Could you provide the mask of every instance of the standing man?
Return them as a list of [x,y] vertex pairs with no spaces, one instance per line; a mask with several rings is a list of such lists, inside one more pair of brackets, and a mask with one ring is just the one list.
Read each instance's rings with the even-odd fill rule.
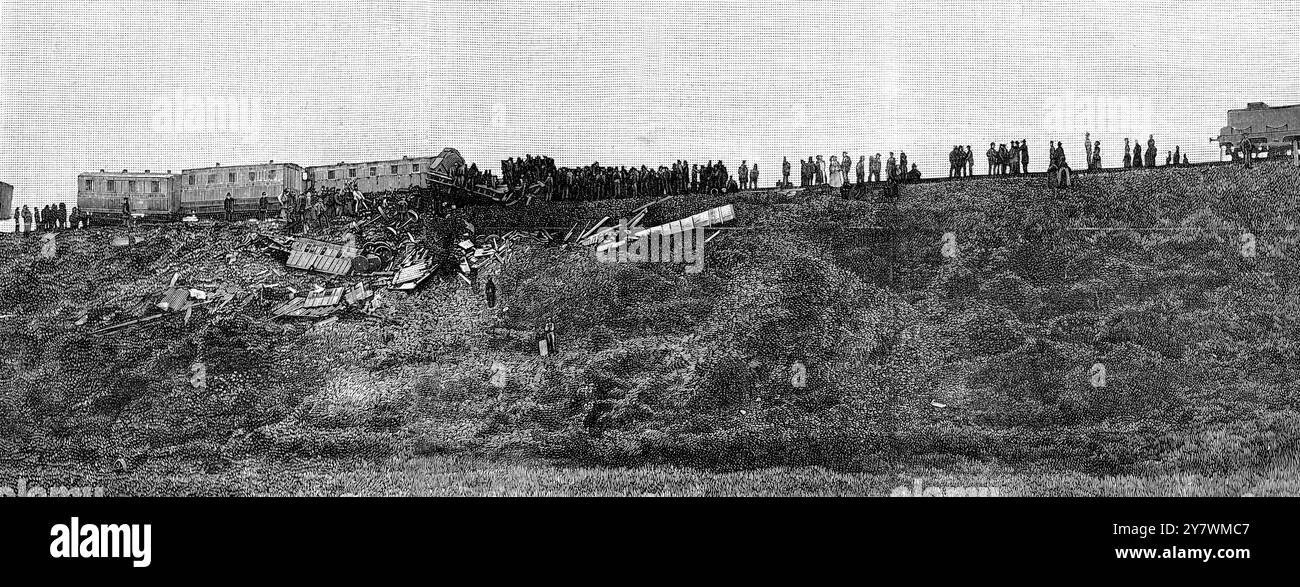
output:
[[897,162],[893,152],[890,152],[890,156],[886,163],[885,172],[886,170],[886,176],[890,178],[890,181],[896,180],[898,175],[897,168]]
[[22,208],[22,215],[24,228],[23,232],[29,235],[32,229],[33,219],[32,210],[25,204]]
[[754,163],[750,169],[750,177],[749,182],[751,189],[758,189],[759,169],[758,164]]
[[998,158],[998,153],[995,142],[991,142],[986,154],[988,162],[988,168],[987,175],[994,175],[995,166]]
[[896,171],[900,179],[907,174],[908,170],[908,159],[906,153],[900,151],[899,162],[899,167]]
[[1092,151],[1093,158],[1091,164],[1092,168],[1098,170],[1102,170],[1102,162],[1100,148],[1100,141],[1095,141]]
[[1093,159],[1092,148],[1092,142],[1090,136],[1090,132],[1085,132],[1085,157],[1086,169],[1092,169],[1091,163]]
[[747,189],[748,183],[748,169],[747,160],[743,160],[738,169],[739,182],[741,190]]
[[1024,173],[1029,174],[1029,152],[1026,140],[1022,138],[1019,144],[1020,146],[1020,151],[1019,155],[1020,159],[1021,167]]
[[1254,146],[1250,138],[1248,133],[1243,133],[1239,146],[1245,169],[1249,169],[1252,168],[1253,160]]
[[859,159],[856,165],[856,179],[858,184],[865,184],[865,155],[860,155]]
[[974,172],[974,166],[973,151],[971,145],[967,145],[965,150],[964,159],[966,167],[965,176],[972,176]]
[[782,188],[788,188],[790,184],[789,181],[789,177],[791,169],[791,165],[788,161],[788,158],[783,156],[782,173],[783,178],[782,183]]
[[260,197],[258,206],[259,214],[259,222],[266,222],[267,213],[269,208],[269,201],[266,192],[262,192]]
[[223,203],[225,218],[227,222],[233,221],[234,215],[234,199],[231,193],[227,193]]
[[121,209],[123,216],[123,225],[130,229],[132,220],[130,203],[128,197],[123,197]]
[[1153,134],[1149,135],[1148,146],[1146,153],[1146,165],[1149,167],[1155,167],[1157,152]]
[[852,160],[847,152],[843,150],[841,159],[842,173],[845,185],[851,183],[849,173],[852,167]]

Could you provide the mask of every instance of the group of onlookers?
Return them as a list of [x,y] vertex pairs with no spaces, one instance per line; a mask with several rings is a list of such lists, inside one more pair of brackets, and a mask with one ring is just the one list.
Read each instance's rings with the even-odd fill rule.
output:
[[654,168],[643,165],[639,167],[606,166],[596,162],[590,165],[577,167],[556,167],[552,158],[527,155],[522,158],[510,158],[502,162],[502,174],[509,189],[515,193],[537,195],[543,199],[580,200],[638,197],[658,197],[688,193],[719,193],[757,187],[759,178],[758,166],[747,161],[742,162],[734,178],[730,176],[727,167],[720,161],[700,165],[681,160]]
[[[856,164],[848,152],[844,151],[839,156],[831,155],[828,164],[822,155],[811,156],[805,160],[800,160],[800,187],[827,185],[838,187],[845,185],[862,184],[882,181],[882,168],[885,178],[892,181],[902,181],[920,179],[922,174],[914,163],[909,170],[906,152],[901,152],[897,159],[892,151],[887,162],[882,162],[882,156],[879,152],[872,156],[859,155]],[[783,186],[789,186],[790,165],[787,159],[783,159]]]
[[81,212],[75,205],[69,210],[65,203],[60,203],[41,207],[30,207],[26,204],[20,208],[15,207],[13,212],[14,228],[14,233],[30,233],[34,230],[47,231],[85,227],[89,225],[89,214]]

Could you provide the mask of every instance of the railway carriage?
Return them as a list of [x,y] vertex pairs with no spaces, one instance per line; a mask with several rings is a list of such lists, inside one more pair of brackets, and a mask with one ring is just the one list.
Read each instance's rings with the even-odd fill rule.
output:
[[1300,150],[1300,104],[1272,107],[1262,102],[1251,102],[1243,109],[1228,110],[1226,125],[1215,139],[1225,155],[1230,155],[1235,159],[1240,156],[1240,146],[1243,141],[1250,141],[1256,153],[1267,153],[1268,158],[1279,158],[1289,156],[1300,165]]
[[170,220],[174,218],[180,202],[179,175],[170,172],[160,173],[147,170],[136,172],[125,170],[118,172],[107,172],[102,169],[98,172],[86,172],[78,175],[77,207],[83,212],[89,213],[92,220],[98,222],[110,214],[115,220],[121,217],[124,199],[129,202],[131,213],[142,215],[147,219]]

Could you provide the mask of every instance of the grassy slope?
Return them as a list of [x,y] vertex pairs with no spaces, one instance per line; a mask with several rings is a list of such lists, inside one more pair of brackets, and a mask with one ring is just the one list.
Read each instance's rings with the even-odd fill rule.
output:
[[[136,296],[161,286],[175,267],[185,267],[188,283],[232,282],[243,288],[274,281],[304,286],[324,280],[310,274],[258,275],[280,264],[257,254],[239,253],[233,279],[215,234],[167,258],[180,239],[163,228],[129,251],[110,249],[106,233],[68,236],[59,270],[32,261],[37,244],[7,241],[1,295],[22,317],[3,323],[17,350],[9,361],[17,383],[3,399],[8,451],[39,460],[77,459],[98,468],[116,458],[210,463],[213,473],[180,473],[174,492],[223,483],[251,493],[351,490],[372,472],[398,491],[436,493],[443,482],[476,493],[624,492],[638,493],[643,482],[686,495],[724,486],[737,493],[789,492],[848,483],[848,493],[877,494],[899,475],[961,479],[952,485],[1003,485],[1005,494],[1176,492],[1188,484],[1210,494],[1293,493],[1296,430],[1295,331],[1294,257],[1264,257],[1245,271],[1235,254],[1235,233],[1089,235],[1059,231],[1063,215],[1085,224],[1277,226],[1295,217],[1296,169],[1267,164],[1253,173],[1222,167],[1081,176],[1071,192],[1053,192],[1024,177],[905,187],[898,217],[882,216],[879,205],[825,195],[760,193],[675,199],[652,210],[651,223],[734,202],[742,227],[710,243],[706,274],[685,280],[677,267],[599,265],[580,247],[521,246],[500,276],[504,310],[486,311],[479,292],[452,280],[433,283],[417,295],[389,294],[390,322],[348,320],[326,329],[266,326],[260,302],[248,306],[249,316],[209,326],[150,325],[106,342],[87,339],[67,322],[82,308],[131,313]],[[641,202],[592,202],[507,210],[473,209],[467,218],[479,226],[558,226],[626,213]],[[551,456],[645,469],[558,468],[532,459],[524,469],[440,456],[387,465],[384,456],[434,453]],[[862,473],[801,469],[774,485],[751,473],[715,473],[667,468],[654,462],[729,468],[821,464]],[[556,321],[562,353],[546,361],[535,356],[534,336],[546,320]],[[188,363],[201,355],[209,365],[211,394],[194,394],[184,386]],[[305,467],[325,472],[296,489],[256,476]],[[1086,385],[1086,368],[1105,361],[1113,379],[1104,395]],[[810,366],[808,390],[790,390],[787,368],[796,357]],[[937,254],[942,233],[957,233],[963,252],[956,262]],[[511,383],[502,391],[486,384],[492,361],[508,365]],[[900,228],[892,263],[879,229],[880,224]],[[138,476],[169,479],[169,465],[141,464]],[[87,370],[81,384],[57,375],[74,363]],[[473,472],[483,467],[500,469],[505,486]],[[589,421],[599,392],[610,409]],[[928,468],[925,455],[948,453],[939,468]]]

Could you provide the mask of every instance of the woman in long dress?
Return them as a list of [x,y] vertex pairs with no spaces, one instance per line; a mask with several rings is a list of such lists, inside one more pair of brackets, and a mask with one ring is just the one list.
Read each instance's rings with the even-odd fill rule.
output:
[[829,173],[830,178],[829,183],[833,188],[838,188],[843,186],[844,180],[840,165],[836,156],[830,156]]

